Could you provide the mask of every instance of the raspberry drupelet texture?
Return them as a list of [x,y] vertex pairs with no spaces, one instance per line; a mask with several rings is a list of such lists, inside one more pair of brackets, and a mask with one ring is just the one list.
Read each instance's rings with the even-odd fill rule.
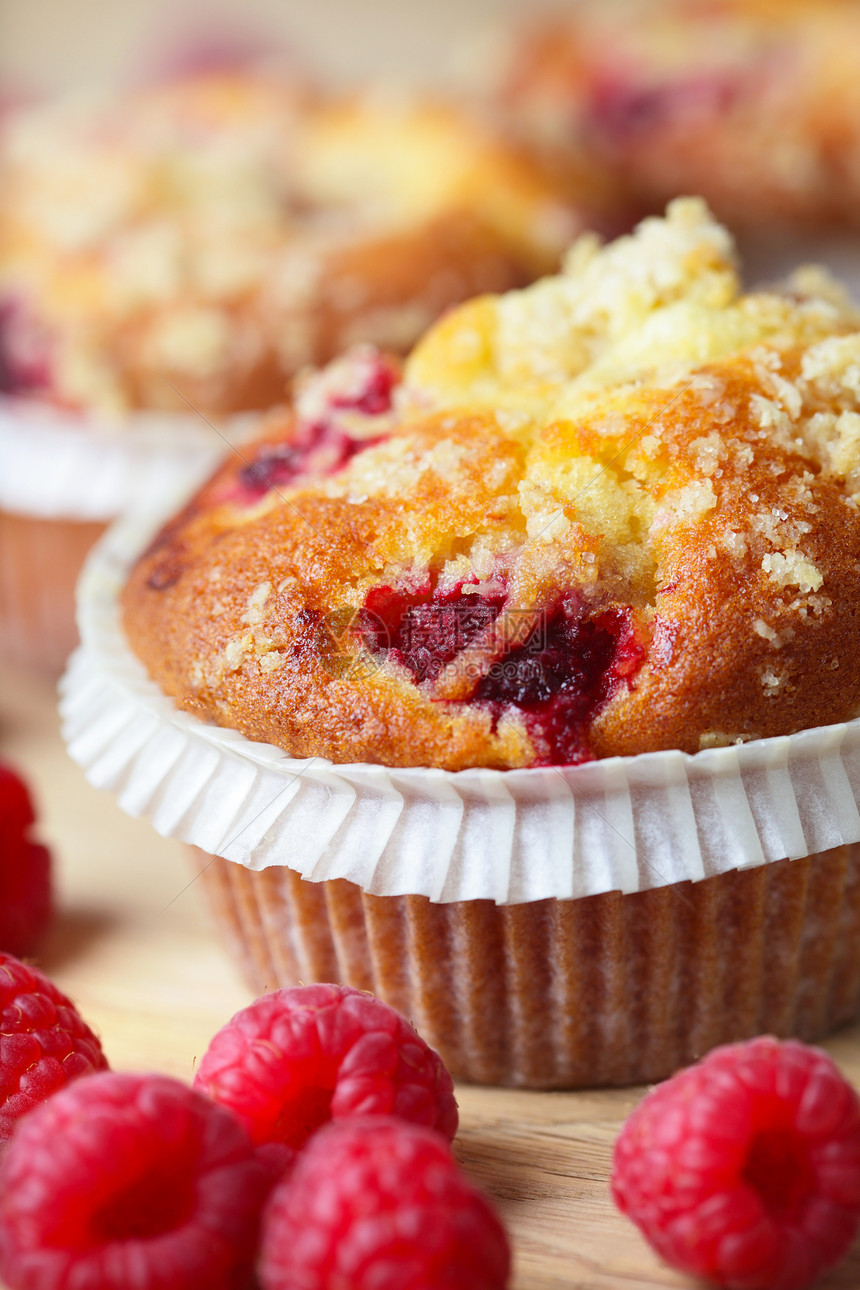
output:
[[35,822],[35,813],[29,791],[20,776],[8,765],[0,763],[0,950],[19,956],[31,953],[49,923],[52,910],[50,855],[47,848],[31,839],[30,832]]
[[614,1199],[669,1264],[732,1290],[801,1290],[846,1252],[860,1224],[860,1099],[826,1053],[798,1042],[762,1037],[746,1043],[722,1047],[652,1091],[628,1119],[616,1144],[612,1183]]
[[261,1210],[270,1180],[236,1117],[181,1083],[165,1076],[104,1073],[77,1082],[34,1112],[16,1134],[0,1170],[0,1276],[14,1290],[71,1290],[72,1286],[112,1290],[246,1290],[251,1283]]
[[7,954],[0,954],[0,1145],[10,1138],[20,1118],[78,1077],[106,1070],[107,1063],[98,1038],[80,1016],[73,1003],[42,973]]
[[264,1218],[260,1275],[263,1290],[330,1290],[347,1286],[352,1290],[503,1290],[509,1281],[510,1253],[503,1226],[488,1201],[459,1170],[447,1145],[435,1133],[382,1116],[327,1125],[304,1150],[293,1176],[274,1190]]
[[423,1041],[400,1014],[372,996],[348,986],[317,984],[276,991],[263,996],[238,1014],[214,1037],[196,1072],[194,1086],[233,1111],[245,1125],[255,1143],[282,1142],[297,1149],[328,1120],[368,1115],[389,1115],[434,1129],[451,1140],[459,1123],[452,1081],[439,1056]]

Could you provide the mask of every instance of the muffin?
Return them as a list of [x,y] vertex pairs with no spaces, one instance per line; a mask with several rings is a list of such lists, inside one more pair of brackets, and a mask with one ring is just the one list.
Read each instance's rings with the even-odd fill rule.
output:
[[142,558],[124,595],[129,639],[157,682],[186,709],[298,756],[450,769],[550,765],[676,748],[685,752],[847,720],[860,706],[860,657],[854,648],[860,612],[860,537],[857,381],[859,314],[837,296],[740,292],[728,236],[696,201],[678,201],[667,215],[601,251],[592,239],[575,245],[562,275],[506,296],[480,298],[449,315],[419,343],[398,386],[393,369],[365,354],[343,359],[309,384],[279,428],[229,461]]
[[[560,184],[538,163],[451,104],[367,94],[337,100],[258,73],[222,70],[110,99],[54,103],[13,112],[3,121],[0,166],[4,197],[0,221],[0,390],[4,436],[28,436],[34,417],[60,435],[55,451],[64,452],[78,430],[96,435],[94,456],[115,452],[118,434],[138,424],[140,412],[181,414],[189,437],[208,438],[207,470],[222,445],[205,423],[216,416],[220,435],[229,415],[267,407],[285,398],[289,380],[305,365],[322,363],[350,343],[367,339],[403,352],[439,312],[477,291],[503,289],[532,279],[555,264],[567,238],[591,217],[584,184]],[[29,565],[24,520],[34,518],[9,479],[6,487],[16,519],[15,550],[4,541],[3,616],[8,621],[29,616],[12,589],[23,580],[52,601],[71,592],[66,584],[43,585],[44,568]],[[85,545],[90,536],[67,521],[89,519],[92,469],[82,460],[57,505],[44,501],[37,514],[59,522],[57,550]],[[140,496],[130,469],[128,487],[100,519],[109,518]],[[46,538],[41,522],[33,534],[33,559]],[[37,475],[42,464],[35,452],[21,470]],[[172,439],[186,433],[177,419],[168,423]]]
[[[860,1005],[860,817],[857,812],[860,670],[854,646],[860,587],[858,488],[860,317],[835,284],[816,271],[802,271],[784,292],[741,293],[730,237],[698,199],[684,199],[606,248],[589,236],[575,244],[560,274],[517,292],[476,299],[445,317],[423,339],[403,368],[370,349],[346,356],[304,384],[292,408],[218,472],[139,554],[143,534],[124,537],[81,591],[91,630],[65,707],[72,752],[125,804],[210,854],[199,866],[258,989],[318,975],[372,988],[405,1010],[463,1078],[545,1087],[656,1079],[715,1044],[763,1029],[812,1037],[856,1014]],[[120,630],[117,581],[132,563],[120,610],[131,657]]]
[[828,224],[856,227],[860,181],[860,114],[858,91],[860,20],[855,7],[840,0],[795,0],[777,5],[770,0],[724,0],[706,5],[686,0],[657,5],[628,0],[570,6],[570,14],[523,23],[508,40],[496,71],[495,92],[526,134],[553,150],[587,156],[615,175],[641,209],[657,209],[680,192],[701,192],[721,217],[733,224],[773,234],[774,226],[813,227]]

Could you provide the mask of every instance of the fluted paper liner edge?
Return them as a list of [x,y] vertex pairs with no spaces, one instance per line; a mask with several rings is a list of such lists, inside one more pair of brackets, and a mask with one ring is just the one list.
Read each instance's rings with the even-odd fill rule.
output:
[[165,486],[175,476],[201,481],[233,444],[242,438],[256,419],[251,415],[230,417],[214,424],[192,413],[130,412],[117,421],[65,410],[38,401],[1,397],[0,402],[0,508],[33,518],[107,521],[132,508],[136,509],[163,495]]
[[117,598],[130,567],[165,515],[130,515],[110,528],[87,562],[78,590],[78,619],[82,645],[72,658],[62,685],[61,715],[69,752],[93,785],[114,792],[128,814],[148,817],[158,831],[255,870],[283,864],[311,881],[345,878],[374,895],[423,895],[438,903],[488,898],[500,904],[646,890],[784,859],[793,859],[860,841],[860,720],[693,754],[671,751],[598,761],[579,766],[505,771],[478,769],[457,772],[292,759],[280,750],[183,713],[156,687],[124,639]]

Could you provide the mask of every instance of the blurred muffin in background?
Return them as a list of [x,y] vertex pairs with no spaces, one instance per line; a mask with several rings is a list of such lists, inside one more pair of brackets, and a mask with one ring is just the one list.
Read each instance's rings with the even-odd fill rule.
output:
[[584,0],[565,14],[532,21],[509,37],[498,71],[496,92],[523,132],[556,155],[572,150],[579,165],[583,153],[616,177],[640,211],[660,209],[673,195],[701,193],[721,217],[739,228],[859,224],[860,205],[860,9],[844,0],[719,0],[706,4],[683,0],[658,5],[640,0]]
[[380,94],[335,101],[256,74],[207,74],[113,100],[53,104],[13,115],[5,125],[0,160],[5,205],[0,220],[0,308],[4,394],[40,397],[66,406],[120,413],[133,408],[182,408],[187,400],[205,412],[264,407],[284,394],[285,383],[302,365],[327,361],[347,343],[369,339],[405,351],[436,313],[479,290],[505,289],[553,268],[566,242],[597,213],[583,210],[582,193],[563,190],[549,172],[452,106]]
[[207,421],[267,407],[285,397],[290,379],[302,368],[325,362],[348,345],[365,339],[403,353],[436,315],[472,294],[518,286],[553,268],[571,235],[599,220],[607,196],[577,173],[558,181],[546,166],[453,104],[370,91],[345,98],[325,96],[293,79],[245,69],[218,69],[123,94],[45,104],[8,113],[0,130],[0,450],[5,460],[0,497],[0,648],[57,670],[73,641],[70,592],[83,553],[101,524],[181,473],[199,475],[223,448],[224,422],[214,434]]

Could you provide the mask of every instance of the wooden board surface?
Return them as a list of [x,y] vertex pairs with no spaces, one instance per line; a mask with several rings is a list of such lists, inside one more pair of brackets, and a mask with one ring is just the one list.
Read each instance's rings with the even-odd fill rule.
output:
[[[3,668],[0,672],[0,755],[17,762],[28,774],[38,796],[45,836],[56,856],[58,915],[38,962],[75,1000],[88,1021],[100,1032],[111,1065],[118,1069],[156,1069],[188,1080],[212,1033],[252,997],[222,950],[180,845],[160,838],[146,822],[126,818],[111,798],[92,789],[65,755],[59,736],[52,685]],[[641,1290],[695,1284],[663,1266],[634,1229],[612,1206],[607,1185],[613,1141],[622,1122],[642,1094],[638,1089],[544,1094],[459,1086],[461,1128],[456,1149],[468,1173],[492,1195],[510,1229],[515,1249],[514,1290]],[[840,1032],[827,1046],[854,1082],[860,1082],[860,1025]],[[860,1242],[841,1267],[818,1283],[822,1290],[855,1290],[860,1284]]]

